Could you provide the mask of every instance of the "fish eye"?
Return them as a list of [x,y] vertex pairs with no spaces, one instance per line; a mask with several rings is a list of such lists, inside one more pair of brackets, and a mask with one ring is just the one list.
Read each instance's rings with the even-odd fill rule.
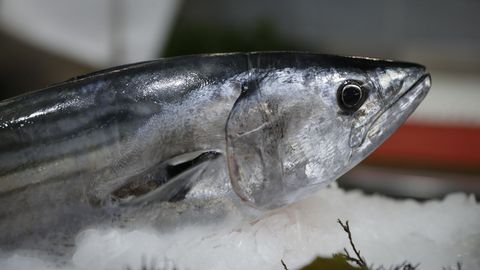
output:
[[352,113],[358,110],[363,104],[367,98],[368,92],[366,88],[362,86],[364,83],[354,80],[347,80],[340,86],[337,92],[337,101],[339,106],[343,111],[348,113]]

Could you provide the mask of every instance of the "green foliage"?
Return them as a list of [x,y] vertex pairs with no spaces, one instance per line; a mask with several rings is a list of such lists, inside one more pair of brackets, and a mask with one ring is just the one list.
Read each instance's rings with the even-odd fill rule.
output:
[[355,266],[349,264],[344,254],[335,254],[330,258],[317,257],[316,259],[315,259],[309,264],[301,268],[301,270],[360,270],[367,270],[367,268]]
[[225,26],[210,24],[197,24],[181,21],[176,24],[173,30],[166,48],[162,54],[166,57],[189,54],[204,53],[214,53],[269,50],[299,50],[276,32],[272,24],[267,21],[258,21],[253,29],[240,31],[235,29],[227,28]]

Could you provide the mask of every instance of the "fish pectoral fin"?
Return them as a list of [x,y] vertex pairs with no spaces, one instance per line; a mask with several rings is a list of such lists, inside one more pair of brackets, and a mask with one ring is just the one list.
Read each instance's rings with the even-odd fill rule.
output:
[[188,192],[199,179],[201,175],[211,162],[220,156],[220,153],[212,151],[206,152],[198,152],[185,154],[180,157],[176,157],[163,162],[159,165],[131,178],[122,186],[114,190],[111,194],[112,199],[120,202],[121,205],[135,205],[147,203],[151,201],[167,201],[171,202],[183,200]]

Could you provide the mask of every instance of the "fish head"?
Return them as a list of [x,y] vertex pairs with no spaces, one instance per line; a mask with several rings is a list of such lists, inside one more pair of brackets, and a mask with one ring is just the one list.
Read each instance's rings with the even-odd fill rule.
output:
[[231,183],[236,194],[247,204],[260,209],[274,209],[294,202],[329,184],[356,165],[375,149],[403,123],[424,98],[430,87],[430,77],[423,66],[415,64],[366,58],[358,58],[305,54],[273,55],[251,55],[252,68],[249,80],[243,83],[243,91],[231,110],[226,127],[227,161]]

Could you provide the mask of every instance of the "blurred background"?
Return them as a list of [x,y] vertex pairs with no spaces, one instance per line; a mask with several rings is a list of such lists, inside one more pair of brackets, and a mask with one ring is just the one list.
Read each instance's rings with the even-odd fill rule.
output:
[[421,200],[441,197],[447,193],[461,191],[480,195],[480,26],[480,0],[403,0],[375,0],[367,1],[345,0],[300,0],[296,1],[278,0],[206,0],[202,1],[184,0],[0,0],[0,100],[56,83],[81,74],[112,66],[162,57],[196,53],[267,50],[296,50],[334,54],[367,56],[417,62],[426,65],[432,74],[433,86],[427,98],[405,125],[369,158],[338,181],[345,188],[359,188],[367,192],[378,193],[400,198],[407,197]]

